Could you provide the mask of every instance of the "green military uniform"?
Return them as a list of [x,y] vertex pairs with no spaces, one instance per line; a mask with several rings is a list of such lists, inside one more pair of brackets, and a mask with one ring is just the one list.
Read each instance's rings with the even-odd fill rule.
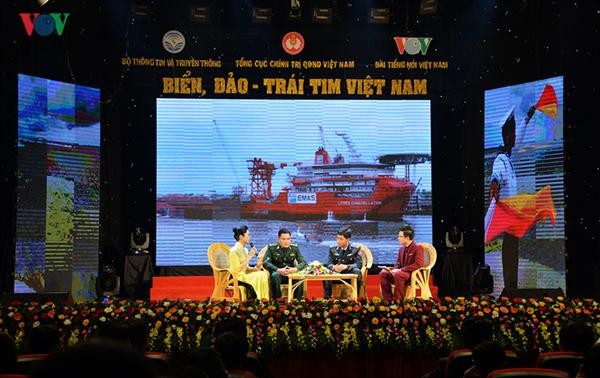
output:
[[[288,278],[284,276],[281,276],[277,269],[288,267],[295,268],[299,271],[306,268],[307,264],[299,248],[296,244],[291,244],[290,247],[286,248],[281,247],[277,242],[273,244],[269,244],[263,258],[263,265],[271,274],[270,284],[271,288],[272,298],[281,298],[281,289],[280,285],[287,282]],[[295,290],[294,297],[300,300],[303,296],[302,285]]]

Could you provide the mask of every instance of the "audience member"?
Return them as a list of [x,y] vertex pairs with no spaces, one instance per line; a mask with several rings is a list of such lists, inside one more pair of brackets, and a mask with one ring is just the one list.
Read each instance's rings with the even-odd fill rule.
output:
[[[264,361],[253,351],[248,351],[243,366],[243,370],[253,372],[258,378],[271,378],[273,377],[271,373],[268,369]],[[236,317],[231,317],[221,321],[217,327],[215,336],[230,331],[239,333],[243,338],[247,338],[247,331],[245,321]]]
[[145,353],[147,349],[148,343],[148,336],[149,328],[147,323],[139,319],[132,319],[127,322],[128,333],[130,341],[133,349],[141,353]]
[[27,332],[27,352],[33,354],[49,354],[59,349],[61,334],[59,329],[54,325],[50,324],[46,324],[33,328]]
[[230,377],[234,375],[238,376],[255,377],[255,374],[244,370],[243,364],[247,357],[248,347],[247,339],[239,334],[239,332],[229,331],[219,335],[216,340],[215,344],[215,348],[219,353]]
[[593,329],[589,325],[574,322],[572,323],[568,323],[561,328],[559,334],[559,346],[560,350],[573,352],[584,353],[595,343],[595,337]]
[[157,377],[156,371],[147,359],[124,344],[107,340],[96,339],[89,342],[76,345],[54,354],[39,363],[35,368],[31,376],[33,378],[59,377],[64,378],[77,378],[81,377],[92,378],[133,378],[137,377],[144,378]]
[[205,372],[204,370],[198,367],[194,366],[184,366],[176,371],[175,376],[175,378],[210,378]]
[[7,374],[14,373],[16,369],[17,359],[17,355],[15,343],[12,337],[4,332],[0,332],[0,374]]
[[93,338],[104,340],[108,340],[117,343],[122,344],[128,348],[132,348],[132,343],[130,338],[130,334],[129,327],[125,324],[112,321],[114,322],[107,322],[99,328]]
[[191,352],[186,355],[183,360],[183,367],[197,368],[201,370],[210,378],[227,378],[227,372],[219,354],[215,349],[209,348],[201,348]]
[[485,378],[491,371],[505,367],[506,363],[506,359],[505,352],[501,346],[497,343],[492,341],[485,341],[477,345],[473,350],[473,359],[474,365],[464,373],[464,378]]
[[[466,318],[461,325],[461,335],[462,347],[468,349],[474,349],[476,346],[485,341],[491,341],[493,334],[493,328],[491,324],[483,319],[479,318]],[[423,378],[443,378],[445,375],[446,368],[448,361],[448,357],[442,357],[437,362],[436,368],[432,371],[424,375]]]
[[595,344],[584,354],[583,371],[583,378],[595,378],[600,377],[600,344]]

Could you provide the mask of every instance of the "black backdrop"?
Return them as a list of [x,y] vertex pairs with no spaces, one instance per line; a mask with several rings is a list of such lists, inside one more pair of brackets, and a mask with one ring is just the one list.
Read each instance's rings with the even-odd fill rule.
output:
[[[483,260],[483,90],[560,75],[565,75],[565,150],[567,293],[571,296],[600,296],[600,224],[598,143],[594,137],[596,124],[594,115],[600,97],[594,84],[598,82],[599,46],[600,5],[591,2],[533,1],[483,1],[461,2],[439,0],[438,14],[423,16],[418,15],[419,1],[394,1],[391,24],[375,25],[366,23],[367,0],[338,2],[341,10],[332,25],[313,25],[307,10],[302,20],[290,23],[284,10],[278,8],[270,25],[254,25],[249,22],[250,0],[216,2],[222,3],[209,24],[192,24],[187,13],[193,1],[149,3],[155,15],[145,18],[132,15],[130,4],[124,1],[57,1],[49,3],[41,11],[34,1],[15,1],[2,3],[2,134],[0,151],[1,183],[4,200],[0,201],[0,253],[1,291],[11,291],[14,266],[17,72],[102,88],[101,250],[120,259],[127,248],[129,231],[141,224],[154,235],[155,197],[155,98],[161,95],[161,77],[167,70],[126,68],[120,64],[123,56],[168,57],[159,43],[165,30],[180,29],[188,38],[184,58],[221,59],[224,67],[200,74],[224,76],[230,71],[241,72],[231,65],[239,57],[269,59],[290,58],[279,48],[282,34],[291,30],[301,31],[307,43],[301,59],[352,59],[358,63],[351,77],[377,74],[395,76],[392,71],[374,71],[373,62],[378,59],[391,60],[398,57],[397,52],[389,47],[391,37],[398,35],[434,37],[429,53],[433,59],[449,61],[449,69],[417,73],[415,77],[428,78],[428,97],[432,102],[433,244],[443,246],[445,229],[455,224],[465,229],[465,246]],[[63,36],[31,37],[26,36],[18,12],[71,12]],[[343,71],[319,72],[321,77],[346,77]],[[257,71],[243,71],[244,76],[251,78]],[[286,77],[293,71],[272,71]],[[173,69],[173,75],[181,77],[182,69]]]

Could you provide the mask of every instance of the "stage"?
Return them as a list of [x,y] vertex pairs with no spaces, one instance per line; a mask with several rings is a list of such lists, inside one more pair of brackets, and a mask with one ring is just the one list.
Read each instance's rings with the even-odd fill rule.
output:
[[[159,277],[161,276],[152,278],[152,287],[150,291],[150,299],[153,300],[171,299],[169,300],[180,299],[203,300],[210,298],[214,285],[214,280],[213,276],[171,276]],[[379,275],[369,275],[367,279],[367,284],[366,289],[368,298],[380,296]],[[309,282],[307,298],[321,298],[323,294],[322,282]],[[430,285],[434,298],[437,297],[437,287]]]

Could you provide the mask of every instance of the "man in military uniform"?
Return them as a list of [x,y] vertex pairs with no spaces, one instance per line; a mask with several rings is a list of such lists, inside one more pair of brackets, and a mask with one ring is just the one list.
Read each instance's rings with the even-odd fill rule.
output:
[[[269,244],[263,258],[263,266],[271,273],[270,280],[271,292],[272,298],[276,299],[281,297],[281,284],[288,282],[288,275],[296,272],[305,268],[307,264],[297,245],[291,243],[291,232],[285,228],[281,228],[278,233],[278,243],[273,244]],[[304,294],[302,284],[294,291],[294,298],[298,299],[302,299]]]
[[[339,273],[348,274],[352,273],[357,274],[357,288],[360,287],[361,281],[361,270],[362,263],[360,255],[359,256],[360,247],[351,245],[350,241],[351,235],[351,228],[343,227],[337,233],[336,238],[337,246],[332,246],[329,251],[327,267],[332,270]],[[324,293],[324,299],[330,299],[332,290],[331,281],[323,281]]]

